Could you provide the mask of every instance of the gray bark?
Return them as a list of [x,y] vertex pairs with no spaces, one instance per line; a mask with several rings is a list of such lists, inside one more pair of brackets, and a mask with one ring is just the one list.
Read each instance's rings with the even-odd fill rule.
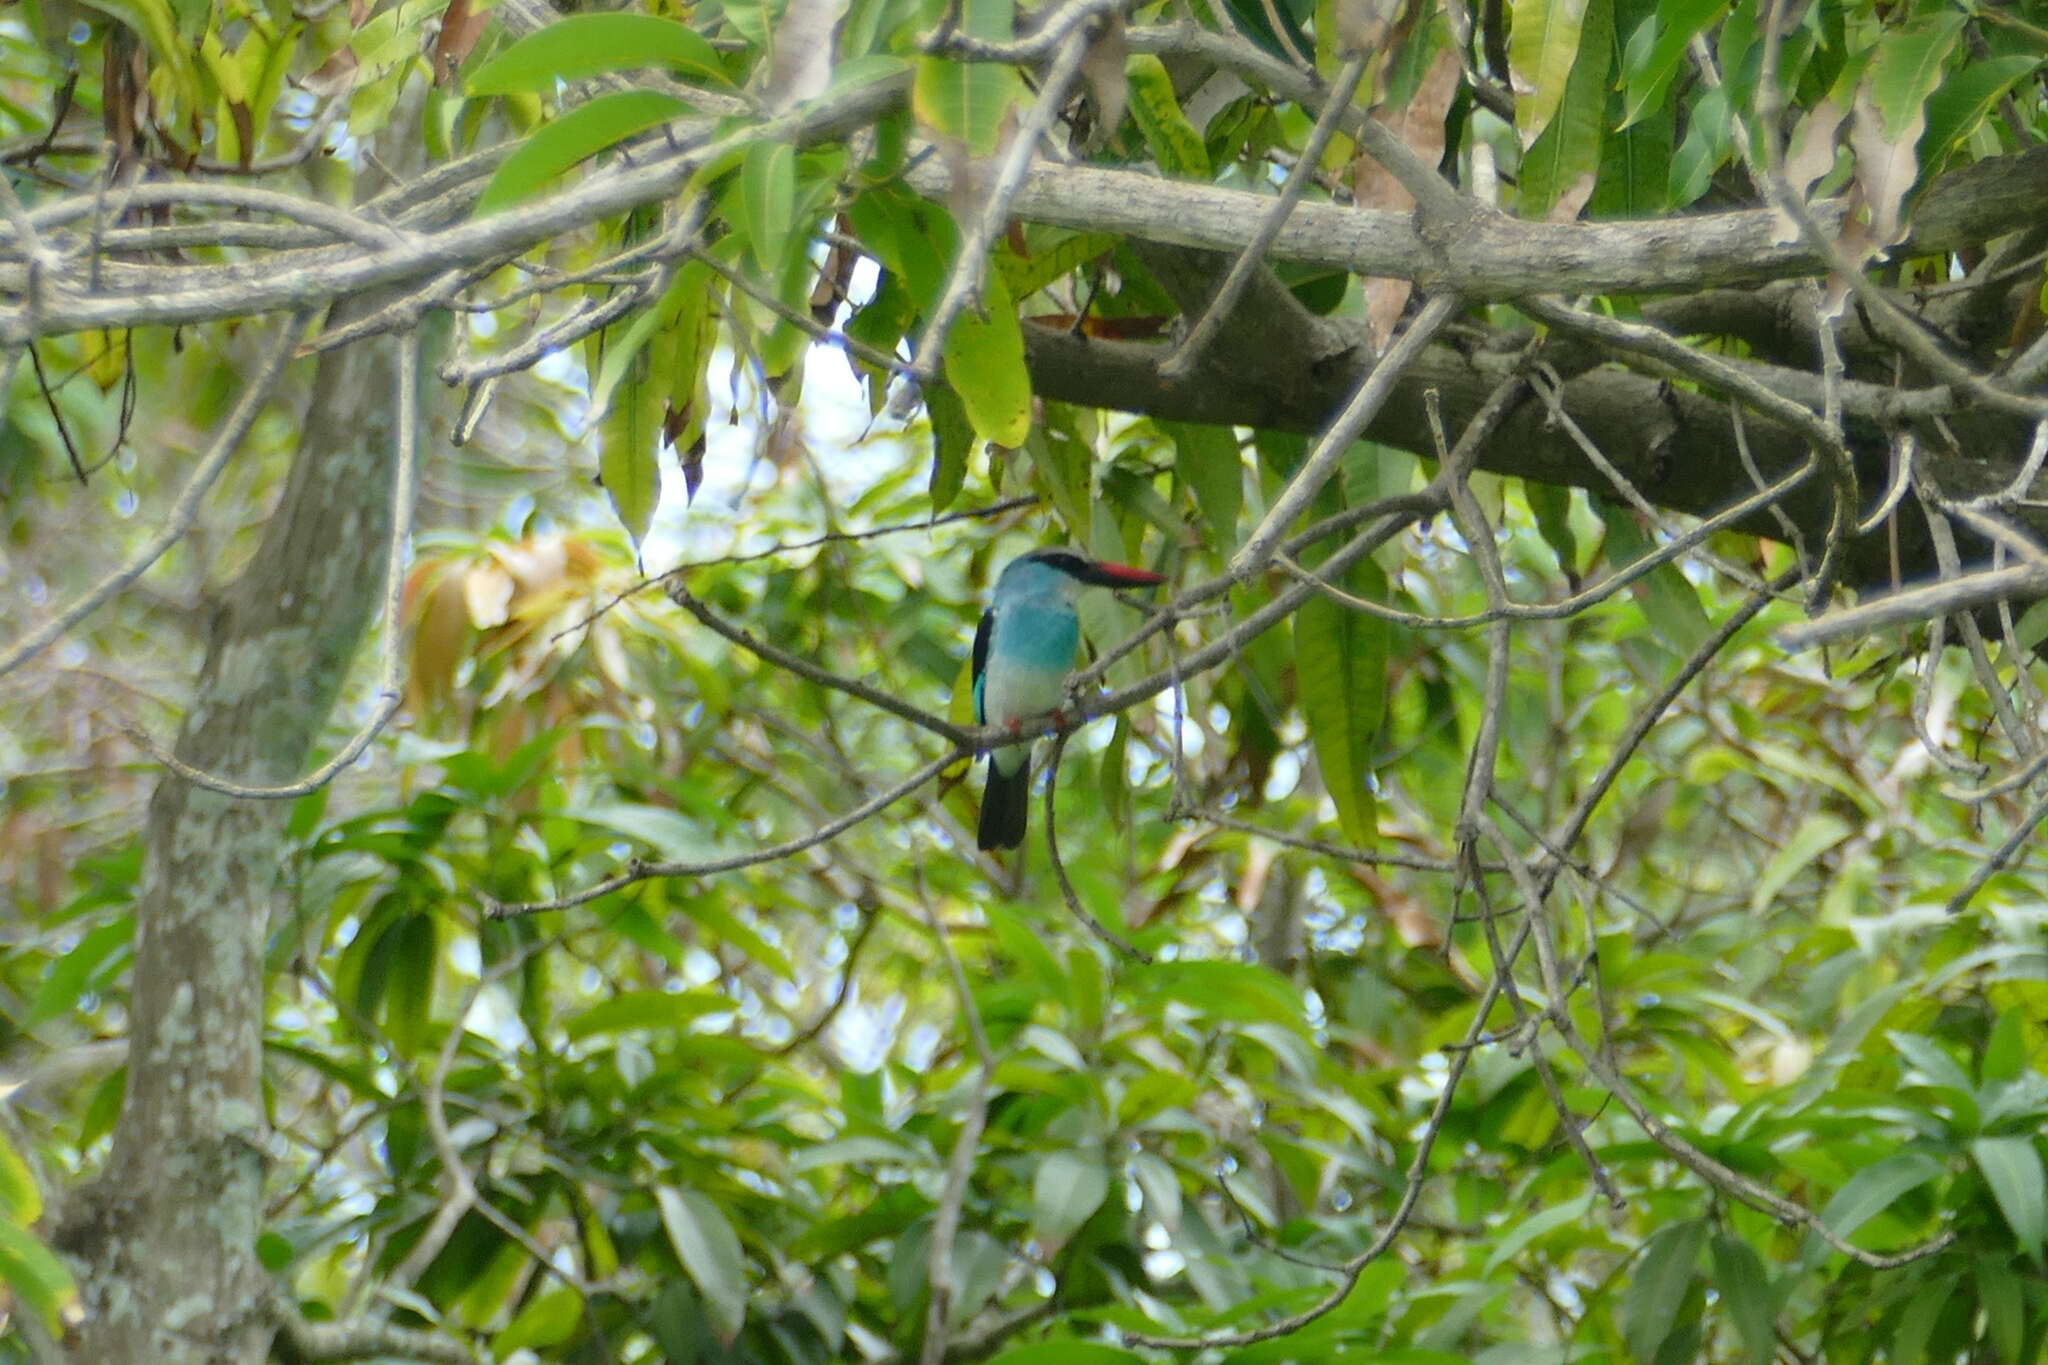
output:
[[[261,1087],[265,941],[280,888],[290,803],[226,798],[166,774],[151,802],[134,972],[128,1078],[110,1161],[99,1181],[70,1200],[62,1242],[83,1267],[79,1361],[178,1365],[265,1360],[275,1328],[266,1274],[255,1259],[267,1134]],[[368,342],[320,357],[290,478],[253,561],[215,605],[207,653],[175,751],[189,765],[244,784],[285,783],[304,771],[370,623],[382,580],[392,501],[392,346]]]

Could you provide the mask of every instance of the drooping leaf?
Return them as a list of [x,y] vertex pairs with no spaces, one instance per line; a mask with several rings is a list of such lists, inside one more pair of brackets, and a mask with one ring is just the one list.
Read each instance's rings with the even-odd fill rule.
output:
[[718,1339],[728,1343],[737,1337],[745,1322],[748,1302],[746,1267],[740,1244],[726,1215],[716,1203],[698,1191],[661,1186],[654,1191],[663,1228],[684,1269],[700,1293]]
[[1704,1219],[1690,1219],[1665,1226],[1652,1235],[1637,1262],[1624,1299],[1622,1318],[1624,1335],[1635,1360],[1651,1361],[1679,1322],[1680,1308],[1693,1281],[1701,1251],[1707,1239],[1709,1226]]
[[797,188],[795,147],[783,142],[758,142],[747,149],[740,170],[740,200],[744,211],[742,223],[755,264],[764,272],[773,273],[783,263],[795,222]]
[[1211,541],[1218,554],[1228,555],[1237,545],[1238,521],[1243,502],[1244,462],[1236,435],[1228,428],[1204,424],[1161,422],[1161,431],[1174,443],[1176,475],[1189,487],[1209,529]]
[[642,312],[605,350],[604,362],[592,390],[591,409],[599,424],[599,477],[620,521],[637,543],[644,538],[659,500],[660,480],[658,448],[661,437],[661,415],[667,395],[667,384],[655,382],[647,349],[659,321],[657,310]]
[[[1294,620],[1296,682],[1301,708],[1322,776],[1347,839],[1360,848],[1371,848],[1377,840],[1377,807],[1372,789],[1371,754],[1384,717],[1387,656],[1391,635],[1387,622],[1351,609],[1318,593],[1303,603]],[[1385,577],[1374,562],[1366,558],[1347,571],[1340,588],[1371,601],[1385,597]]]
[[1129,108],[1161,170],[1171,176],[1208,178],[1210,170],[1207,148],[1199,131],[1189,122],[1174,93],[1171,78],[1158,57],[1147,54],[1132,58],[1128,64]]
[[956,499],[964,484],[975,433],[962,398],[950,387],[935,384],[925,392],[925,404],[932,431],[932,462],[929,486],[931,509],[934,514],[944,512]]
[[1910,140],[1906,131],[1908,116],[1918,113],[1924,117],[1927,98],[1941,81],[1949,57],[1960,38],[1968,19],[1957,10],[1943,10],[1905,29],[1887,32],[1881,39],[1863,86],[1881,117],[1885,138],[1894,141]]
[[1541,130],[1522,157],[1520,211],[1525,218],[1549,217],[1562,202],[1570,206],[1573,217],[1591,194],[1600,165],[1613,42],[1613,0],[1583,0],[1577,53],[1556,103],[1546,115]]
[[1745,1239],[1725,1234],[1715,1234],[1711,1246],[1715,1288],[1752,1365],[1768,1365],[1775,1352],[1777,1336],[1775,1328],[1776,1306],[1768,1275],[1760,1257]]
[[2048,1177],[2033,1139],[2022,1136],[1989,1136],[1972,1139],[1969,1150],[2023,1251],[2039,1262],[2044,1238],[2048,1236]]
[[1021,446],[1031,429],[1031,382],[1025,362],[1024,342],[1016,312],[999,274],[989,271],[982,290],[983,312],[963,311],[948,332],[944,346],[944,371],[947,381],[959,397],[976,436],[1009,449]]

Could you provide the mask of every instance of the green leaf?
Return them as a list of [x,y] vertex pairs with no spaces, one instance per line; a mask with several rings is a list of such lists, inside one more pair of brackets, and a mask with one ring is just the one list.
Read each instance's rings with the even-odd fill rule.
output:
[[1632,35],[1623,56],[1622,82],[1625,109],[1617,130],[1628,128],[1662,103],[1664,95],[1684,58],[1691,39],[1719,19],[1728,7],[1728,0],[1664,0],[1654,13],[1645,17]]
[[960,395],[945,385],[934,385],[925,390],[924,399],[932,433],[932,464],[929,487],[932,514],[942,513],[951,505],[963,487],[975,433]]
[[1175,473],[1191,490],[1210,532],[1211,544],[1219,555],[1228,555],[1238,544],[1238,523],[1243,501],[1244,463],[1236,435],[1230,428],[1205,424],[1160,422],[1158,426],[1175,447]]
[[1560,569],[1568,575],[1576,572],[1578,551],[1575,534],[1570,523],[1571,489],[1559,486],[1524,480],[1523,489],[1541,536],[1557,557]]
[[2028,1069],[2028,1045],[2026,1035],[2027,1017],[2023,1007],[2009,1007],[2002,1010],[1986,1044],[1980,1070],[1982,1078],[1985,1082],[2014,1081]]
[[1018,254],[1004,245],[998,247],[992,259],[1012,300],[1021,302],[1050,283],[1065,276],[1089,262],[1114,250],[1121,240],[1111,234],[1082,232],[1065,237],[1052,245],[1027,256]]
[[562,1286],[536,1294],[527,1301],[507,1327],[492,1339],[491,1348],[494,1357],[503,1360],[514,1350],[558,1345],[569,1338],[581,1320],[583,1299],[576,1291]]
[[1695,1219],[1664,1226],[1650,1238],[1625,1294],[1622,1312],[1623,1331],[1631,1353],[1638,1360],[1650,1360],[1678,1324],[1682,1304],[1692,1283],[1699,1255],[1708,1234],[1708,1223]]
[[1849,836],[1853,832],[1846,821],[1828,811],[1816,811],[1808,816],[1793,834],[1778,847],[1753,890],[1750,908],[1752,916],[1764,913],[1788,883],[1822,854]]
[[1711,1243],[1715,1285],[1723,1307],[1735,1327],[1752,1365],[1769,1365],[1776,1348],[1776,1303],[1765,1267],[1750,1243],[1738,1237],[1717,1233]]
[[708,40],[679,23],[646,14],[576,14],[556,19],[543,30],[523,36],[471,74],[464,87],[471,97],[522,92],[549,93],[557,82],[575,81],[606,72],[662,66],[678,69],[727,86],[731,83]]
[[0,1219],[22,1227],[32,1226],[42,1214],[42,1203],[31,1172],[26,1162],[4,1135],[0,1132]]
[[1907,29],[1890,31],[1881,40],[1866,77],[1869,95],[1880,113],[1887,138],[1895,141],[1904,136],[1908,120],[1924,110],[1928,96],[1941,81],[1945,66],[1967,23],[1967,16],[1956,10],[1944,10]]
[[2044,1236],[2048,1236],[2048,1181],[2036,1144],[2030,1137],[2010,1136],[2006,1137],[1981,1137],[1971,1140],[1970,1151],[2007,1222],[2025,1252],[2039,1262]]
[[1207,179],[1211,171],[1205,140],[1185,115],[1174,93],[1171,77],[1158,57],[1145,53],[1128,60],[1129,108],[1160,170],[1170,176]]
[[[997,63],[971,62],[935,56],[920,56],[912,85],[912,108],[918,119],[941,135],[960,141],[974,158],[992,155],[997,147],[1004,122],[1025,92],[1015,68]],[[960,9],[960,31],[965,37],[1003,43],[1013,38],[1015,8],[1011,0],[965,0]]]
[[423,1043],[430,1015],[438,958],[439,933],[437,920],[431,914],[412,914],[395,921],[379,940],[378,953],[388,955],[382,1006],[382,1024],[396,1046],[407,1055],[415,1054]]
[[[1944,1276],[1930,1278],[1913,1296],[1899,1315],[1887,1359],[1894,1365],[1920,1365],[1929,1358],[1928,1348],[1943,1312],[1956,1300],[1955,1285]],[[1953,1353],[1947,1353],[1941,1358],[1952,1358]]]
[[1581,37],[1590,0],[1511,0],[1508,54],[1516,88],[1515,115],[1516,129],[1524,147],[1530,146],[1542,132],[1564,99],[1567,81],[1581,50]]
[[1976,1269],[1977,1301],[1984,1314],[1986,1335],[2002,1365],[2021,1365],[2025,1362],[2039,1362],[2039,1350],[2023,1356],[2027,1322],[2026,1292],[2019,1276],[2003,1258],[1986,1255],[1978,1258]]
[[2042,58],[2027,54],[2014,54],[1966,62],[1951,73],[1926,101],[1927,121],[1916,149],[1920,166],[1931,168],[1958,142],[1972,133],[2013,85],[2042,66]]
[[581,161],[636,134],[690,112],[690,106],[674,96],[654,91],[624,91],[599,95],[544,125],[514,149],[497,168],[478,200],[474,212],[478,217],[501,210],[528,198]]
[[1093,1215],[1109,1194],[1109,1172],[1099,1153],[1056,1151],[1046,1156],[1039,1164],[1034,1180],[1032,1226],[1035,1237],[1051,1246],[1061,1245]]
[[1613,0],[1582,0],[1581,39],[1561,96],[1521,160],[1519,212],[1530,220],[1547,216],[1558,199],[1579,189],[1581,204],[1592,188],[1586,181],[1596,177],[1601,164],[1602,133],[1605,120],[1613,42]]
[[[1387,623],[1351,610],[1317,593],[1305,602],[1294,619],[1296,677],[1300,705],[1325,786],[1334,803],[1341,828],[1353,845],[1369,849],[1377,839],[1376,805],[1371,786],[1373,745],[1384,717],[1387,655],[1391,633]],[[1378,601],[1386,593],[1383,576],[1375,563],[1367,558],[1348,571],[1341,587],[1359,596]]]
[[733,1003],[717,991],[697,990],[675,993],[653,990],[623,992],[563,1021],[564,1036],[575,1042],[599,1035],[638,1030],[674,1033],[687,1029],[691,1022],[705,1015],[733,1011]]
[[730,1344],[738,1335],[746,1320],[747,1284],[745,1264],[739,1241],[721,1209],[698,1191],[661,1186],[654,1190],[663,1228],[682,1265],[703,1298],[713,1329],[722,1342]]
[[1846,1238],[1872,1217],[1887,1208],[1905,1193],[1940,1176],[1944,1169],[1939,1161],[1924,1152],[1908,1151],[1884,1158],[1858,1170],[1827,1203],[1821,1214],[1822,1221],[1839,1236]]
[[1307,1031],[1304,1006],[1299,990],[1268,968],[1252,963],[1195,960],[1154,963],[1131,973],[1132,985],[1155,1002],[1171,1001],[1187,1007],[1199,1017],[1243,1023],[1275,1023],[1302,1033]]
[[1588,1192],[1538,1213],[1519,1219],[1508,1233],[1497,1242],[1485,1265],[1484,1274],[1489,1276],[1502,1265],[1511,1261],[1530,1245],[1554,1230],[1580,1221],[1590,1209],[1593,1195]]
[[667,391],[653,378],[647,349],[660,321],[658,308],[641,312],[623,331],[606,339],[603,361],[592,387],[589,413],[599,435],[599,477],[619,517],[636,544],[644,537],[659,499],[659,414]]
[[20,1302],[34,1312],[46,1330],[54,1336],[62,1336],[62,1318],[65,1307],[76,1299],[75,1286],[63,1262],[34,1235],[10,1222],[0,1220],[0,1280],[12,1289]]
[[707,838],[703,825],[678,811],[663,807],[623,801],[590,801],[579,804],[564,812],[567,817],[630,837],[646,844],[664,858],[681,861],[701,860],[717,856],[720,851],[718,845]]
[[601,482],[623,527],[637,546],[645,538],[660,500],[660,469],[661,417],[666,398],[665,385],[654,380],[649,355],[644,349],[628,361],[625,377],[606,410],[600,436],[599,467]]
[[944,370],[948,385],[958,395],[975,433],[988,442],[1011,449],[1023,445],[1031,430],[1032,394],[1021,329],[1011,300],[999,274],[991,271],[983,283],[981,316],[968,309],[955,320],[943,344]]
[[795,148],[786,142],[758,142],[748,147],[741,163],[739,179],[744,228],[753,259],[763,272],[773,274],[784,262],[790,236],[794,228],[797,191]]
[[[1709,635],[1713,627],[1700,603],[1698,592],[1675,565],[1667,561],[1636,580],[1630,587],[1653,633],[1681,657],[1690,655]],[[1606,532],[1604,547],[1607,562],[1619,572],[1653,553],[1653,547],[1636,524],[1632,510],[1613,503],[1601,503],[1600,508]]]
[[48,1021],[71,1012],[90,981],[110,956],[128,945],[133,937],[133,916],[124,915],[89,932],[49,969],[22,1026],[31,1030]]

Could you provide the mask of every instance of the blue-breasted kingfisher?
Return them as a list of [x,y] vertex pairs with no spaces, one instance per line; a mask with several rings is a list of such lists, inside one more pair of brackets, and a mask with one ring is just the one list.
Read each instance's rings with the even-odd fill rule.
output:
[[[974,640],[972,660],[973,699],[978,724],[1006,726],[1019,733],[1026,721],[1040,720],[1058,710],[1080,641],[1076,601],[1087,586],[1140,587],[1163,583],[1162,575],[1116,563],[1095,561],[1061,548],[1033,550],[1011,561],[1000,574]],[[984,850],[1017,848],[1026,832],[1033,740],[1026,738],[991,750],[978,831],[978,846]]]

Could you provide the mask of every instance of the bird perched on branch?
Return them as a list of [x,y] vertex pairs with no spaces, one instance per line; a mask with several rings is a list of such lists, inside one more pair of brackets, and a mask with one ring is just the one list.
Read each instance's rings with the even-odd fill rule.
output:
[[[1062,700],[1079,641],[1076,601],[1086,586],[1139,587],[1163,583],[1162,575],[1115,563],[1094,561],[1062,549],[1034,550],[1010,562],[1002,571],[976,633],[971,661],[976,722],[1020,729],[1024,722],[1053,712]],[[1021,844],[1027,825],[1032,739],[991,750],[977,841],[982,850],[1014,848]]]

